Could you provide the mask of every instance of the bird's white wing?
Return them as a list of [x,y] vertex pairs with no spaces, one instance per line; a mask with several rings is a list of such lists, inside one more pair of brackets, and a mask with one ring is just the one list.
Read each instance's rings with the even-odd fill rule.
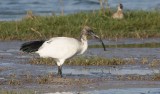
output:
[[80,48],[80,42],[77,40],[73,38],[63,37],[57,37],[53,38],[45,42],[39,50],[38,52],[40,56],[45,57],[60,58],[65,58],[63,59],[67,58],[66,59],[71,57],[75,55],[77,52],[78,54],[78,52]]

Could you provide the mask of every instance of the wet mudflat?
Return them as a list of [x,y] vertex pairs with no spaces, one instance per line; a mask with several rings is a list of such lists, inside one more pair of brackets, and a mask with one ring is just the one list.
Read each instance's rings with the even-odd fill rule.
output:
[[[137,63],[124,65],[110,66],[79,66],[63,65],[63,71],[64,77],[59,79],[56,75],[57,71],[57,66],[39,65],[29,64],[28,61],[33,58],[37,58],[39,56],[34,54],[29,54],[23,53],[19,51],[20,45],[25,41],[1,41],[0,44],[0,91],[8,91],[23,92],[40,93],[53,93],[57,94],[62,93],[75,94],[79,93],[92,94],[109,94],[113,93],[120,94],[126,94],[130,93],[135,94],[160,94],[160,70],[159,65],[160,53],[159,44],[160,38],[155,38],[151,39],[120,39],[116,41],[114,40],[104,40],[104,41],[108,50],[104,52],[100,46],[94,46],[96,45],[100,45],[97,41],[95,44],[95,40],[89,40],[89,48],[83,56],[95,56],[107,58],[120,58],[128,60],[130,59]],[[143,44],[146,46],[138,46]],[[144,63],[146,59],[148,63]],[[158,60],[155,63],[154,60]],[[152,63],[156,65],[152,65]]]

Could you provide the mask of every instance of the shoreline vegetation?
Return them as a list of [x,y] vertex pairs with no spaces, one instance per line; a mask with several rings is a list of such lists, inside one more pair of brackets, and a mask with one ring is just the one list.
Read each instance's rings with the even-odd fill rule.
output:
[[118,20],[114,19],[110,16],[113,14],[109,11],[109,12],[102,13],[102,11],[97,11],[83,12],[60,16],[62,15],[56,16],[57,15],[49,16],[39,16],[33,15],[35,14],[31,12],[27,12],[27,15],[22,19],[18,21],[0,21],[0,32],[1,32],[0,36],[0,40],[30,40],[47,39],[53,37],[59,36],[73,37],[77,38],[80,36],[81,30],[83,26],[87,25],[91,27],[94,31],[104,39],[107,38],[107,39],[112,38],[110,39],[127,38],[153,38],[160,37],[160,32],[159,34],[160,28],[160,12],[158,11],[141,11],[136,10],[132,11],[125,11],[124,14],[124,19]]
[[[88,57],[78,57],[77,55],[77,57],[70,59],[66,61],[65,65],[78,66],[113,66],[113,67],[117,66],[126,65],[137,65],[135,64],[144,65],[147,67],[152,68],[158,68],[160,66],[159,61],[160,63],[160,59],[156,59],[150,60],[149,58],[145,57],[144,57],[139,60],[137,60],[133,58],[132,57],[128,59],[116,58],[112,58],[98,57],[94,56]],[[28,63],[30,64],[39,65],[54,65],[52,66],[56,65],[56,62],[51,58],[33,58],[35,59],[30,59]]]

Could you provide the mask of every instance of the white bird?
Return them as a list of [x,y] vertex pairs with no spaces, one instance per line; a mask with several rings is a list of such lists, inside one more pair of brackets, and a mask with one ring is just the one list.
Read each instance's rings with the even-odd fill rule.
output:
[[94,33],[90,27],[86,26],[85,26],[82,31],[81,35],[80,40],[74,39],[76,38],[62,37],[54,37],[46,41],[42,40],[38,41],[34,41],[23,43],[20,49],[21,50],[28,53],[33,52],[37,53],[41,56],[39,57],[47,58],[49,57],[54,59],[56,62],[58,66],[58,74],[61,78],[62,76],[62,66],[66,59],[68,59],[76,55],[82,54],[87,50],[88,46],[87,40],[87,36],[90,35],[100,40],[101,41],[105,51],[105,47],[103,41],[96,35]]

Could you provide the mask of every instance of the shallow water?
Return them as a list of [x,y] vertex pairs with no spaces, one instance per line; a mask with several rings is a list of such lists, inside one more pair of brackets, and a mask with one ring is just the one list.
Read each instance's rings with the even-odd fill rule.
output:
[[[126,88],[124,89],[115,89],[101,90],[97,90],[85,92],[80,92],[80,94],[160,94],[160,88]],[[54,93],[44,93],[47,94],[77,94],[77,92],[56,92]]]
[[[94,47],[102,47],[100,43],[99,42],[95,40],[91,40],[89,43],[89,45],[92,47],[84,54],[87,55],[98,56],[110,58],[115,58],[113,57],[117,58],[130,59],[141,60],[143,58],[148,58],[149,60],[158,59],[160,58],[160,48],[159,50],[160,45],[159,44],[160,38],[149,38],[147,39],[126,39],[110,40],[104,40],[104,44],[105,44],[107,48],[108,46],[107,51],[103,51],[103,49],[101,48],[91,48]],[[99,46],[94,46],[94,45],[98,45]]]
[[[150,78],[156,74],[160,74],[160,70],[158,67],[156,68],[149,67],[148,65],[139,64],[138,61],[145,57],[149,59],[150,60],[156,59],[160,59],[160,53],[159,55],[160,50],[158,46],[156,45],[151,47],[136,47],[132,44],[143,44],[148,43],[152,46],[152,43],[159,43],[160,38],[152,38],[150,39],[120,39],[116,41],[117,40],[104,40],[106,46],[107,44],[108,46],[107,51],[103,51],[103,50],[100,45],[100,43],[94,40],[89,40],[89,46],[94,45],[99,45],[98,48],[90,47],[82,56],[97,56],[109,58],[135,59],[137,62],[136,64],[129,65],[111,66],[70,66],[64,65],[63,68],[63,76],[67,78],[68,79],[72,78],[77,79],[107,79],[110,81],[99,83],[100,82],[97,83],[103,86],[99,87],[95,87],[95,85],[91,86],[87,86],[87,89],[83,89],[83,87],[82,86],[80,92],[88,94],[110,94],[114,93],[119,94],[123,93],[123,94],[127,93],[134,94],[159,94],[160,87],[160,83],[153,83],[153,85],[150,84],[150,81],[145,83],[140,84],[139,83],[139,82],[128,83],[118,82],[119,84],[110,82],[111,81],[118,80],[117,76],[125,76],[123,77],[132,76],[140,76],[144,78],[142,79],[147,79],[151,80]],[[23,53],[19,51],[20,45],[25,42],[23,41],[1,41],[0,44],[0,82],[11,78],[9,76],[15,74],[18,79],[21,79],[22,76],[25,75],[29,74],[34,77],[45,76],[52,73],[55,75],[57,72],[57,66],[37,65],[32,65],[27,63],[31,58],[35,58],[39,57],[39,56],[35,54],[31,54]],[[33,88],[33,84],[28,86],[27,85],[22,86],[24,90],[24,88]],[[124,46],[119,47],[118,45],[127,45],[130,44],[132,45],[130,47]],[[40,88],[44,87],[43,85],[39,86],[35,85],[34,88]],[[68,90],[70,91],[74,91],[70,93],[72,94],[76,91],[72,88]],[[7,86],[1,86],[2,88],[6,88],[11,89],[11,87]],[[139,87],[134,87],[134,83],[138,84]],[[121,85],[125,88],[118,89],[116,89],[120,87],[119,85]],[[131,84],[130,88],[126,87]],[[116,47],[114,46],[109,46],[112,45],[117,45]],[[107,86],[109,82],[111,85]],[[144,88],[140,88],[142,86],[144,86]],[[67,87],[65,90],[67,90],[68,91]],[[52,88],[54,88],[53,85]],[[102,85],[105,84],[104,86]],[[105,88],[103,87],[106,86]]]
[[[90,10],[96,10],[100,8],[99,1],[97,0],[63,0],[63,4],[60,3],[60,0],[23,0],[1,0],[0,5],[0,20],[13,20],[20,19],[25,16],[27,11],[30,10],[32,10],[34,14],[39,15],[47,15],[60,14],[61,9],[64,8],[64,13],[67,14],[83,11]],[[154,2],[153,2],[150,0],[113,0],[107,0],[110,2],[108,2],[110,7],[116,7],[118,3],[122,3],[124,5],[124,9],[126,10],[130,9],[131,10],[152,10],[159,9],[160,7],[160,1],[158,0],[154,0]]]
[[[155,44],[155,48],[153,44],[152,48],[148,47],[145,48],[143,47],[138,48],[133,45],[132,44],[140,44],[151,43],[159,43],[160,38],[156,38],[154,39],[142,39],[144,40],[138,39],[121,39],[117,41],[113,40],[104,40],[104,43],[108,46],[113,45],[117,45],[115,48],[115,46],[107,48],[107,51],[103,51],[103,49],[101,48],[88,48],[88,50],[81,56],[94,56],[110,58],[120,58],[128,60],[130,59],[134,59],[137,63],[138,65],[130,66],[129,65],[125,66],[118,67],[114,68],[110,67],[103,67],[99,66],[95,67],[91,66],[91,67],[64,66],[64,74],[81,75],[91,75],[96,77],[98,75],[100,76],[116,75],[136,74],[141,75],[151,75],[155,73],[160,73],[159,69],[155,69],[143,67],[139,65],[138,62],[143,58],[147,58],[149,61],[150,62],[155,59],[159,60],[160,58],[160,50]],[[25,72],[29,72],[28,71],[37,75],[41,74],[45,74],[51,72],[57,73],[57,68],[56,66],[32,65],[25,63],[26,62],[30,59],[32,58],[39,57],[39,56],[35,54],[31,54],[23,53],[19,51],[20,45],[25,42],[17,41],[3,41],[1,42],[0,43],[0,57],[1,63],[0,61],[0,66],[10,68],[10,70],[8,70],[0,72],[0,75],[15,73],[21,75]],[[89,46],[94,45],[100,45],[100,43],[95,41],[96,40],[90,40],[89,42]],[[118,45],[123,45],[121,44],[126,45],[130,44],[132,45],[129,48],[121,46],[122,47],[118,47]],[[37,70],[34,69],[36,68]]]

